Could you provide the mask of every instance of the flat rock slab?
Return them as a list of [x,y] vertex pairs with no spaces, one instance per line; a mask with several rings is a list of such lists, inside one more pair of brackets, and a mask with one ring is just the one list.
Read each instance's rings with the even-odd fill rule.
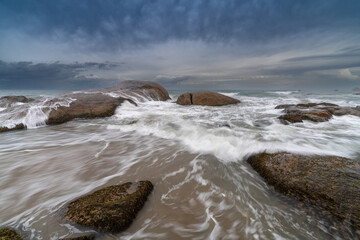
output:
[[130,182],[119,185],[111,186],[97,191],[89,195],[80,198],[70,203],[65,217],[72,222],[87,226],[104,232],[118,233],[130,226],[138,211],[142,208],[153,188],[151,181],[141,181],[139,182]]
[[2,229],[0,229],[0,240],[20,240],[22,239],[19,234],[18,234],[13,230],[6,228]]
[[279,105],[274,108],[277,109],[283,109],[284,114],[281,116],[279,118],[283,124],[287,125],[288,123],[292,123],[303,122],[303,120],[307,120],[315,122],[323,122],[327,121],[333,117],[333,115],[338,116],[349,115],[360,116],[360,106],[354,107],[342,107],[335,104],[323,102],[321,103],[312,103],[300,104],[294,105],[296,104],[291,104]]
[[193,105],[212,106],[220,106],[240,103],[240,101],[236,99],[218,93],[205,91],[198,91],[200,92],[186,93],[185,93],[179,96],[176,102],[177,104],[182,105]]
[[261,153],[263,154],[254,155],[248,158],[248,163],[270,184],[277,190],[283,193],[291,195],[301,200],[308,202],[326,209],[334,215],[351,223],[356,229],[360,229],[360,162],[355,160],[334,156],[321,156],[315,155],[309,156],[286,153],[277,153],[273,154]]

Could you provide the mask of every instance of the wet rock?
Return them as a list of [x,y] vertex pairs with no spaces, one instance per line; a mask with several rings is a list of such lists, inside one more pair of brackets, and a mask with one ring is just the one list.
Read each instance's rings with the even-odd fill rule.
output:
[[18,124],[13,127],[0,127],[0,133],[3,132],[11,131],[12,130],[18,130],[23,129],[25,128],[24,124]]
[[201,91],[199,92],[189,93],[185,93],[179,96],[176,102],[177,104],[182,105],[194,105],[213,106],[220,106],[240,103],[240,101],[236,99],[217,93],[213,92]]
[[78,199],[70,203],[65,217],[72,222],[87,226],[105,232],[117,233],[126,229],[131,223],[136,216],[137,212],[142,208],[153,188],[151,181],[141,181],[133,183],[129,182],[124,184],[107,187],[91,194]]
[[66,122],[76,118],[89,118],[108,117],[114,115],[115,109],[125,101],[128,101],[135,105],[137,104],[129,98],[123,97],[113,97],[104,93],[120,92],[127,96],[137,98],[141,97],[156,100],[164,101],[170,98],[167,91],[162,86],[155,82],[135,81],[125,81],[114,87],[97,90],[92,90],[86,93],[76,93],[63,95],[62,97],[65,97],[75,99],[68,107],[62,106],[51,110],[46,124],[54,124]]
[[338,116],[349,115],[360,116],[360,109],[356,107],[355,108],[351,107],[342,107],[335,104],[323,102],[321,103],[314,103],[300,104],[294,105],[296,104],[291,104],[279,105],[274,108],[277,109],[283,109],[284,115],[280,116],[279,118],[283,124],[303,122],[303,120],[307,120],[315,122],[322,122],[327,121],[332,118],[333,115]]
[[93,240],[95,239],[95,235],[87,235],[86,236],[82,236],[70,238],[61,239],[64,240]]
[[6,228],[2,229],[0,229],[0,239],[3,240],[20,240],[22,239],[19,234],[18,234],[13,230]]
[[127,89],[133,91],[138,91],[139,94],[143,94],[148,97],[150,97],[154,100],[165,101],[169,99],[170,99],[169,95],[166,89],[159,84],[155,82],[145,81],[136,81],[131,80],[127,81],[123,81],[118,85],[112,88],[109,89],[111,89],[115,88],[116,89],[120,88],[121,89]]
[[7,101],[12,103],[15,102],[20,102],[25,103],[33,101],[35,99],[24,97],[26,96],[5,96],[0,98],[0,101]]
[[176,103],[182,105],[192,105],[192,94],[190,93],[185,93],[181,95],[180,95],[177,100]]
[[315,205],[326,209],[334,215],[352,224],[355,228],[360,229],[360,162],[345,158],[334,156],[317,156],[319,155],[307,156],[299,155],[288,153],[279,153],[271,154],[264,153],[250,156],[247,161],[263,178],[277,190],[283,193],[294,196],[303,201],[309,202]]
[[62,106],[55,108],[51,110],[48,117],[47,124],[57,124],[66,122],[72,120],[76,118],[92,118],[107,117],[112,116],[115,112],[116,108],[120,105],[126,100],[131,102],[135,104],[132,100],[123,98],[122,97],[116,98],[106,95],[99,93],[93,93],[87,94],[82,93],[78,94],[69,94],[65,96],[75,99],[69,106]]

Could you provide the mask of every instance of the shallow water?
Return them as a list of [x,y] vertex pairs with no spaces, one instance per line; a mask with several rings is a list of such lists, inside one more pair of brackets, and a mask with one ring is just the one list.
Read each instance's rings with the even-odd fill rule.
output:
[[[63,221],[63,215],[67,204],[75,198],[104,187],[129,181],[148,179],[154,183],[155,189],[129,229],[119,235],[104,235],[99,239],[358,239],[359,235],[345,224],[307,205],[277,193],[261,179],[255,171],[244,161],[249,154],[265,151],[286,151],[307,154],[328,154],[360,159],[360,118],[352,116],[335,117],[328,122],[320,123],[307,122],[284,126],[277,119],[282,110],[273,109],[279,104],[326,101],[345,106],[360,106],[360,97],[349,93],[314,93],[274,91],[270,92],[224,92],[230,96],[240,99],[241,104],[221,107],[179,106],[172,102],[138,101],[138,107],[125,103],[117,109],[116,114],[110,118],[72,121],[61,125],[45,126],[35,117],[29,120],[33,129],[2,133],[0,139],[0,226],[11,226],[32,239],[56,239],[71,236],[77,236],[92,231]],[[172,98],[176,99],[178,93],[174,92]],[[17,121],[23,121],[19,115]]]

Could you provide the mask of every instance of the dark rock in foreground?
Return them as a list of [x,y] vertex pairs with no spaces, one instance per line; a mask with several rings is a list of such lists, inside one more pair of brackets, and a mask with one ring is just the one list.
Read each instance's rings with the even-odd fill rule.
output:
[[199,92],[189,93],[185,93],[179,96],[176,102],[177,104],[182,105],[194,105],[213,106],[220,106],[240,103],[240,101],[236,99],[217,93],[213,92],[201,91]]
[[273,185],[275,189],[283,193],[294,196],[301,200],[311,203],[326,209],[339,218],[349,221],[355,228],[360,229],[360,162],[336,156],[320,156],[316,155],[310,156],[297,155],[288,153],[280,153],[272,154],[262,153],[248,158],[248,162],[269,184]]
[[82,236],[71,238],[67,238],[61,240],[93,240],[95,239],[95,235],[87,235],[86,236]]
[[6,132],[12,130],[18,130],[23,129],[25,128],[24,124],[16,124],[18,125],[14,125],[16,126],[11,128],[5,127],[0,127],[0,133],[2,132]]
[[21,240],[20,234],[19,236],[14,230],[13,230],[6,228],[2,229],[0,229],[0,239],[3,240]]
[[315,122],[322,122],[327,121],[332,118],[333,115],[338,116],[349,115],[360,116],[360,110],[359,106],[357,107],[342,107],[335,104],[323,102],[324,103],[317,103],[299,104],[295,105],[293,104],[279,105],[274,108],[277,109],[284,109],[283,111],[285,114],[279,117],[279,118],[283,124],[303,122],[303,120],[307,120]]
[[133,183],[129,182],[121,185],[110,186],[78,199],[71,203],[70,203],[65,217],[72,222],[87,226],[105,232],[117,233],[124,230],[129,227],[138,212],[143,206],[153,188],[151,181],[142,181]]

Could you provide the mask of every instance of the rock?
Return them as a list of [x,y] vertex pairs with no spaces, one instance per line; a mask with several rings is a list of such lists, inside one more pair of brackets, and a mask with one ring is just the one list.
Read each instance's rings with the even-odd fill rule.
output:
[[13,230],[6,228],[2,229],[0,229],[0,239],[3,240],[20,240],[22,239],[19,234],[18,234]]
[[283,124],[294,123],[299,122],[303,122],[303,120],[307,120],[315,122],[322,122],[327,121],[332,118],[333,115],[340,116],[345,115],[349,115],[360,116],[360,109],[356,108],[348,107],[342,107],[335,104],[323,102],[322,103],[318,103],[296,104],[298,105],[291,104],[279,105],[274,108],[277,109],[282,109],[285,114],[279,117],[279,118]]
[[176,103],[180,105],[192,105],[192,94],[190,93],[185,93],[181,95],[180,95],[177,100]]
[[279,153],[271,154],[264,153],[250,156],[247,161],[263,178],[277,190],[283,193],[291,195],[303,201],[309,202],[319,207],[326,209],[336,216],[351,223],[355,228],[360,229],[360,162],[345,158],[334,156],[320,156],[316,155],[310,156],[299,155],[288,153]]
[[136,105],[132,100],[123,98],[122,97],[116,98],[106,95],[99,93],[90,93],[88,94],[81,93],[77,94],[69,94],[65,96],[75,99],[69,106],[62,106],[55,108],[51,109],[48,117],[47,124],[57,124],[66,122],[72,120],[76,118],[90,118],[107,117],[112,116],[115,112],[116,108],[120,105],[126,100]]
[[117,233],[126,229],[131,223],[136,216],[137,212],[142,208],[153,188],[151,181],[141,181],[132,183],[130,182],[124,184],[107,187],[91,194],[80,198],[70,203],[65,217],[72,222],[87,226],[105,232]]
[[93,240],[95,239],[95,235],[87,235],[86,236],[82,236],[70,238],[61,239],[64,240]]
[[201,91],[199,92],[189,93],[185,93],[179,96],[176,102],[177,104],[182,105],[194,105],[213,106],[220,106],[240,103],[240,101],[236,99],[217,93],[213,92]]
[[154,100],[165,101],[169,99],[170,99],[169,95],[166,89],[159,84],[155,82],[145,81],[139,81],[127,80],[129,81],[124,81],[115,87],[109,89],[119,88],[122,89],[128,89],[132,91],[140,91],[140,94],[144,94],[146,96],[150,97]]
[[20,102],[25,103],[33,101],[35,99],[29,98],[24,97],[26,96],[3,96],[5,97],[1,97],[0,100],[1,101],[16,102]]
[[0,127],[0,133],[3,132],[5,132],[13,130],[18,130],[23,129],[25,128],[24,124],[19,124],[15,125],[16,126],[10,128],[8,127]]

